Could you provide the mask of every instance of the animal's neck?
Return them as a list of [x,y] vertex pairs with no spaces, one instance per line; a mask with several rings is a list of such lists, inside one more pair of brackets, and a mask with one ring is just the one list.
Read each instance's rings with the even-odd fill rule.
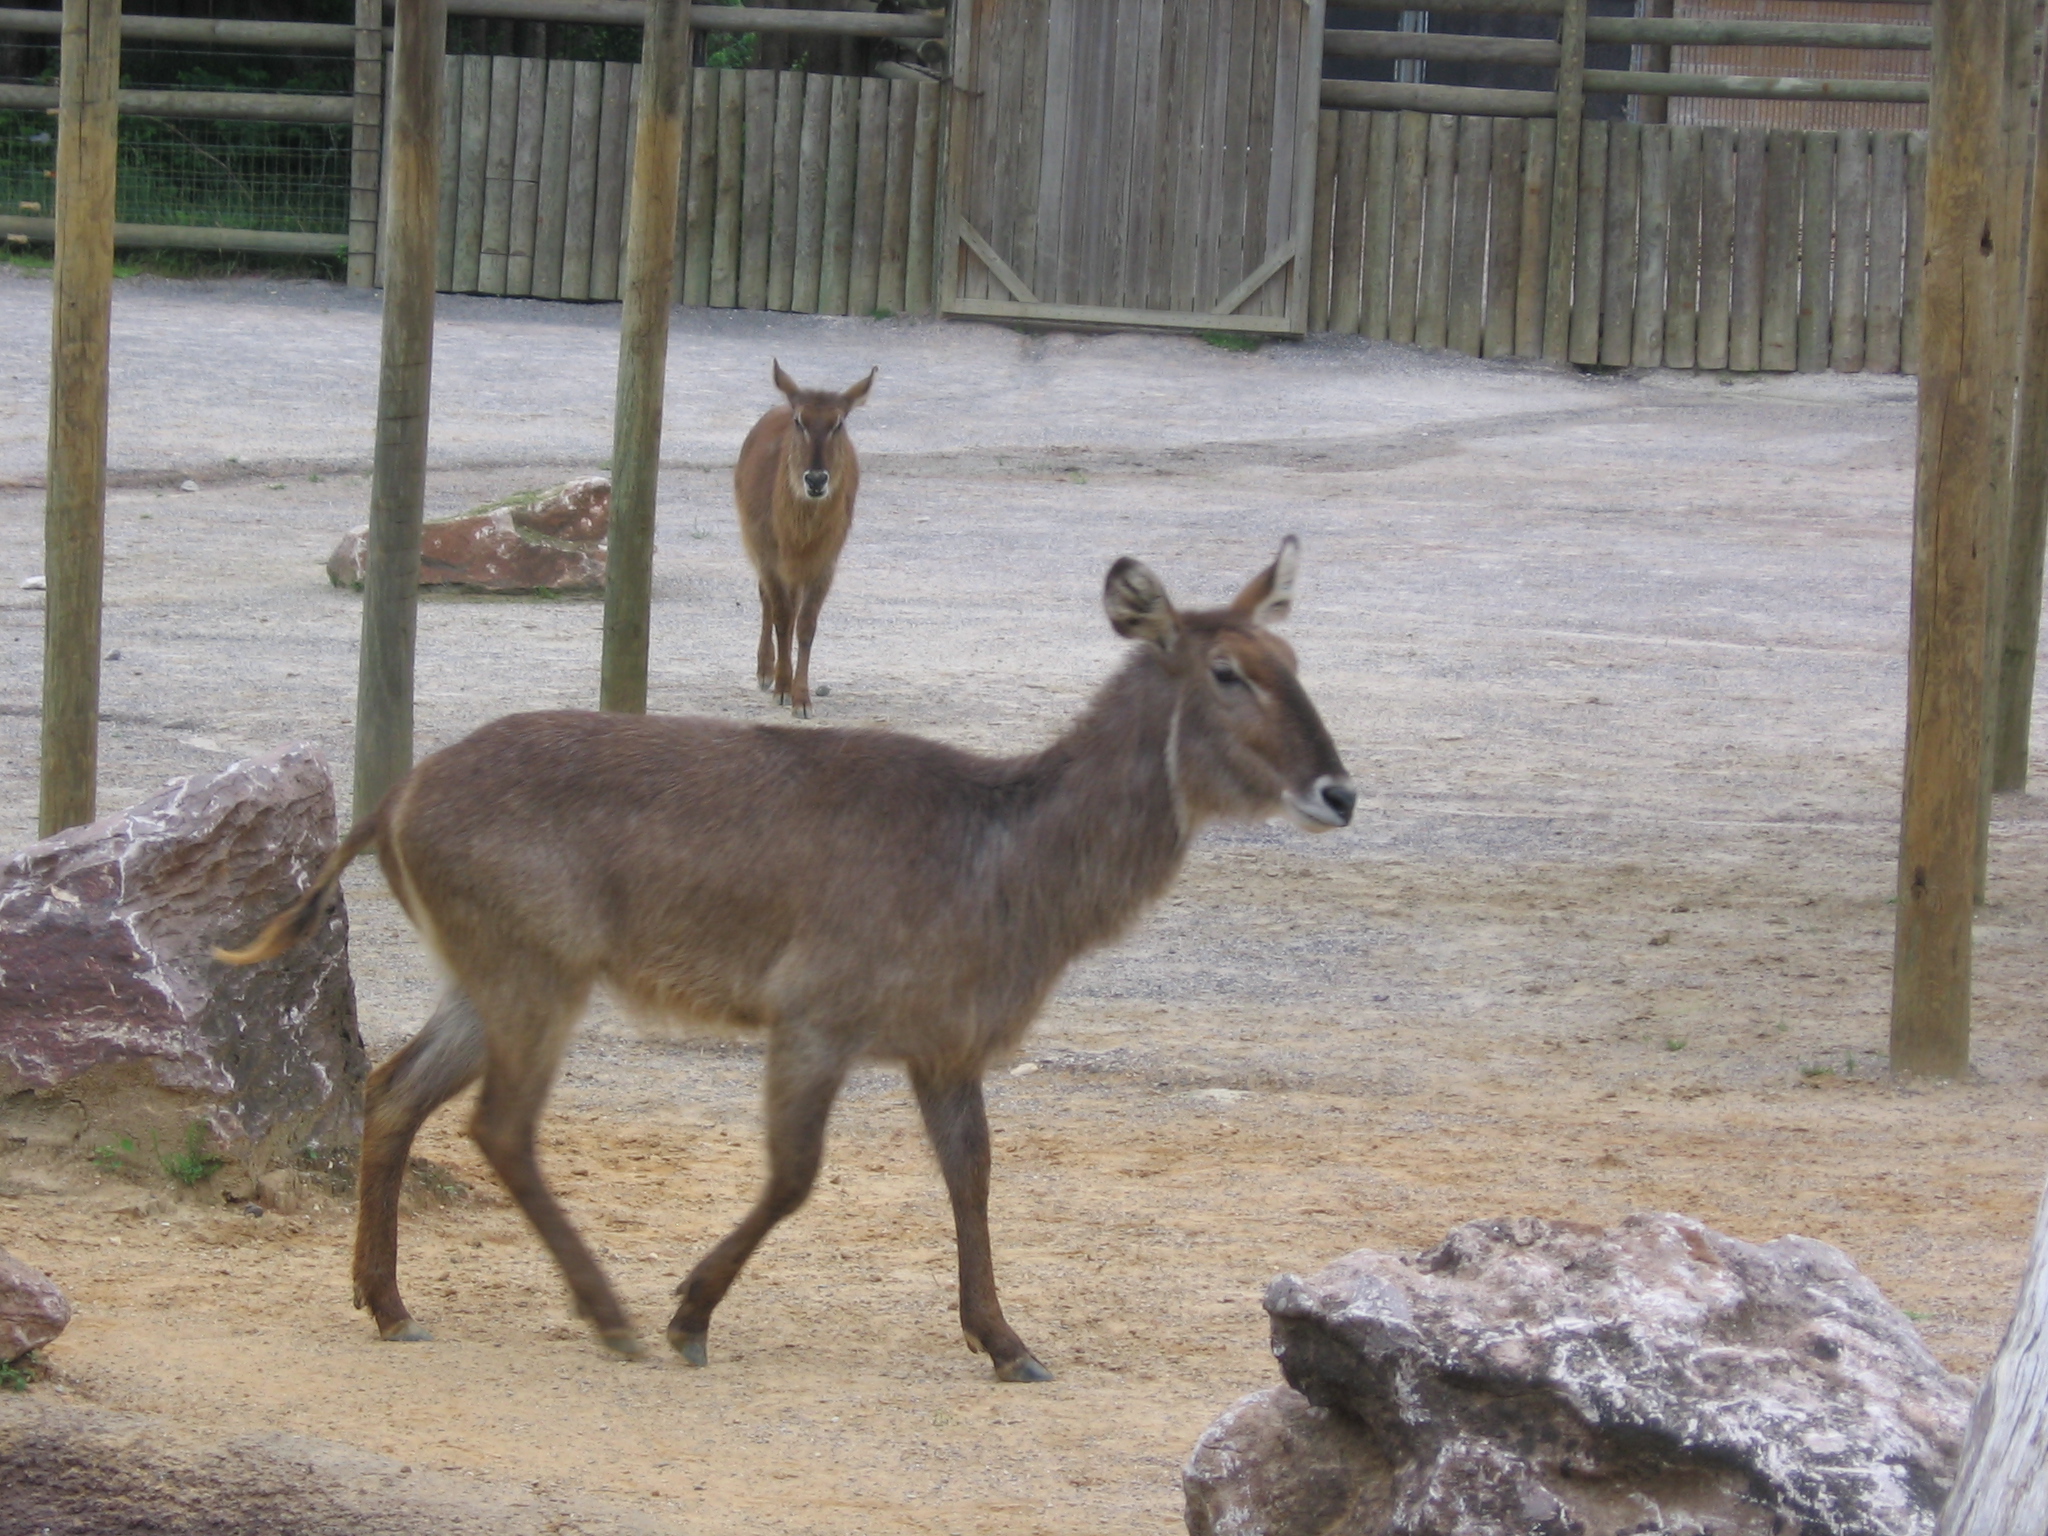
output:
[[1052,747],[1018,764],[1024,799],[1002,834],[1008,845],[998,855],[997,887],[1019,930],[1041,935],[1065,959],[1112,939],[1169,886],[1178,870],[1196,826],[1176,787],[1177,694],[1146,657],[1136,656],[1102,688],[1080,719]]

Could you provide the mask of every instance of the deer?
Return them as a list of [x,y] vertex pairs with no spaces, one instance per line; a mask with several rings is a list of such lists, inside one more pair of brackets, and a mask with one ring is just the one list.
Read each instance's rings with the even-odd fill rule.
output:
[[840,392],[802,389],[772,359],[772,378],[787,402],[764,413],[744,439],[733,477],[741,536],[756,575],[762,613],[757,656],[757,685],[801,720],[810,716],[809,664],[817,622],[850,528],[860,477],[858,458],[845,424],[848,414],[866,399],[879,370]]
[[372,1073],[365,1088],[353,1294],[386,1341],[426,1338],[397,1287],[398,1200],[414,1136],[432,1111],[481,1078],[468,1133],[557,1262],[579,1311],[610,1350],[632,1358],[643,1348],[608,1279],[546,1184],[536,1158],[536,1125],[576,1020],[598,984],[635,1009],[762,1031],[768,1178],[751,1210],[683,1279],[666,1339],[688,1365],[706,1366],[711,1318],[762,1239],[806,1201],[821,1167],[829,1112],[852,1066],[866,1058],[903,1064],[950,1200],[957,1239],[959,1324],[1002,1382],[1046,1381],[1051,1375],[1005,1318],[996,1289],[988,1217],[992,1151],[982,1083],[990,1061],[1012,1052],[1072,959],[1115,938],[1168,889],[1204,824],[1285,816],[1312,832],[1349,825],[1357,793],[1274,623],[1292,604],[1300,547],[1290,535],[1274,560],[1223,609],[1179,612],[1149,567],[1126,556],[1109,568],[1102,601],[1128,655],[1059,738],[1035,753],[994,758],[896,731],[564,711],[505,716],[422,761],[351,829],[305,892],[243,949],[214,952],[237,966],[276,957],[321,924],[343,870],[372,844],[392,891],[450,980],[422,1031]]

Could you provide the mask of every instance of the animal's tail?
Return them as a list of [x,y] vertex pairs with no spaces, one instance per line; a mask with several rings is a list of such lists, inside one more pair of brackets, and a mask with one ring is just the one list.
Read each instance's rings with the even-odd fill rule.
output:
[[330,895],[343,871],[380,833],[382,822],[380,813],[362,819],[326,861],[312,886],[287,908],[272,919],[250,945],[240,950],[213,949],[214,958],[230,964],[247,965],[267,960],[285,952],[306,937],[327,914]]

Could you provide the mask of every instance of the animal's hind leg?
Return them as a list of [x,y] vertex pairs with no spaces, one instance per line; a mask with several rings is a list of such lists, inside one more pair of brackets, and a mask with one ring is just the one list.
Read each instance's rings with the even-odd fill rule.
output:
[[531,967],[502,964],[500,970],[476,1003],[484,1023],[487,1055],[483,1085],[469,1131],[472,1138],[556,1260],[581,1315],[590,1320],[609,1349],[630,1357],[642,1350],[604,1272],[548,1188],[537,1162],[535,1139],[538,1120],[573,1025],[588,994],[587,982],[572,982]]
[[773,685],[773,695],[777,703],[786,704],[790,701],[793,657],[792,630],[796,617],[796,600],[789,588],[778,581],[774,590],[775,603],[773,621],[775,651]]
[[987,1217],[992,1149],[979,1077],[945,1076],[914,1065],[909,1073],[929,1137],[945,1178],[955,1218],[958,1256],[960,1320],[970,1346],[989,1355],[999,1380],[1038,1383],[1052,1378],[1003,1317],[995,1283]]
[[757,653],[757,684],[764,693],[775,687],[776,659],[774,618],[775,602],[769,580],[764,577],[758,581],[757,586],[761,607],[761,625]]
[[809,1195],[821,1164],[830,1109],[846,1073],[849,1057],[844,1047],[820,1040],[791,1040],[779,1037],[771,1039],[767,1071],[766,1102],[769,1174],[766,1186],[748,1216],[698,1263],[676,1292],[683,1299],[666,1332],[671,1344],[689,1364],[702,1366],[708,1362],[707,1337],[711,1316],[758,1245],[778,1222],[799,1208]]
[[413,1340],[427,1337],[403,1305],[396,1279],[398,1206],[410,1148],[421,1124],[437,1108],[476,1079],[484,1064],[483,1031],[472,1003],[459,989],[448,989],[418,1036],[371,1074],[364,1091],[364,1126],[359,1163],[359,1205],[353,1264],[355,1306],[368,1308],[385,1340]]

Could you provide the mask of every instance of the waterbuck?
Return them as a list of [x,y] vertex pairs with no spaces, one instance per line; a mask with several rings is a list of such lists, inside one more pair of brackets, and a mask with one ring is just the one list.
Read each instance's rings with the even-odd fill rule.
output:
[[397,1199],[413,1136],[432,1110],[482,1076],[470,1134],[558,1261],[579,1309],[614,1351],[640,1350],[613,1288],[544,1182],[534,1154],[537,1119],[589,991],[604,983],[631,1006],[764,1030],[768,1182],[749,1215],[688,1274],[667,1337],[690,1364],[705,1364],[710,1318],[757,1244],[808,1197],[820,1165],[829,1111],[850,1067],[864,1057],[904,1062],[950,1196],[957,1230],[960,1323],[1003,1381],[1043,1381],[1049,1375],[1002,1316],[986,1223],[991,1147],[981,1083],[988,1062],[1015,1046],[1070,960],[1114,938],[1167,888],[1204,822],[1287,815],[1311,830],[1348,825],[1356,796],[1333,743],[1297,678],[1293,650],[1266,626],[1288,610],[1299,556],[1293,538],[1226,609],[1178,613],[1150,569],[1127,557],[1111,566],[1103,598],[1113,628],[1137,644],[1066,734],[1035,755],[991,759],[906,734],[575,712],[507,716],[420,763],[344,840],[309,891],[227,961],[248,964],[279,954],[317,925],[345,866],[372,842],[394,893],[452,979],[423,1031],[373,1073],[366,1087],[354,1291],[386,1340],[423,1338],[396,1286]]
[[757,683],[800,718],[809,717],[811,698],[808,671],[816,624],[850,528],[859,482],[859,461],[845,426],[846,416],[865,400],[878,370],[842,392],[802,390],[774,361],[773,380],[788,402],[765,413],[745,438],[734,472],[735,497],[743,541],[756,575],[763,614],[757,655]]

